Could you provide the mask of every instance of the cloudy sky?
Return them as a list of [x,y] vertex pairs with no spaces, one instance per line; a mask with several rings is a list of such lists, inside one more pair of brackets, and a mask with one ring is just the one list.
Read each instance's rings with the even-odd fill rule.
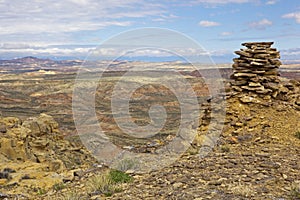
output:
[[240,48],[241,43],[247,41],[275,41],[275,47],[281,51],[282,59],[300,59],[300,0],[188,0],[184,1],[178,0],[62,0],[28,0],[24,1],[14,0],[0,0],[0,59],[5,59],[24,56],[51,57],[62,58],[66,57],[77,58],[83,58],[94,48],[109,38],[121,32],[136,28],[149,27],[155,27],[166,28],[178,31],[194,39],[200,44],[213,56],[220,56],[224,62],[231,62],[232,52]]

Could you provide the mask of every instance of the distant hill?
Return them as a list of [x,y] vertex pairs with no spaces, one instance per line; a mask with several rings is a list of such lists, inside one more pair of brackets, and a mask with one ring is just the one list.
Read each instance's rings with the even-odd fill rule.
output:
[[26,56],[28,57],[18,58],[11,60],[12,61],[23,63],[34,63],[45,62],[49,62],[50,60],[50,62],[53,60],[47,59],[41,59],[36,57],[30,56]]

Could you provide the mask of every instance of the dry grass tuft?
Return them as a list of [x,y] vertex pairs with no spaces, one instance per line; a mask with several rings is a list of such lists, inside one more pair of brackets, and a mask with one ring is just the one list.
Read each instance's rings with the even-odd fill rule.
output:
[[300,200],[300,181],[296,181],[291,184],[290,196],[292,200]]
[[238,195],[245,197],[250,197],[253,193],[253,187],[252,189],[251,185],[247,185],[243,183],[240,180],[237,184],[235,183],[229,185],[228,188],[233,194]]

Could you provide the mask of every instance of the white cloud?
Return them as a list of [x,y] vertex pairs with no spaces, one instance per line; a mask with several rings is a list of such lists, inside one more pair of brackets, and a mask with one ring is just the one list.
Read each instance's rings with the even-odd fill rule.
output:
[[249,23],[249,27],[251,28],[260,29],[258,30],[263,30],[267,27],[272,26],[273,22],[267,19],[262,19],[262,20]]
[[2,0],[0,6],[1,19],[0,22],[0,35],[7,35],[18,34],[22,35],[31,34],[57,33],[82,31],[97,30],[110,26],[128,26],[132,25],[133,18],[142,18],[144,17],[155,16],[166,13],[165,9],[162,5],[149,2],[145,0],[104,0],[100,1],[96,0],[66,0],[62,1],[52,0],[45,1],[37,0],[17,1],[19,0]]
[[157,18],[152,19],[152,21],[159,22],[173,21],[174,19],[178,18],[178,16],[171,14],[169,15],[159,15],[159,17]]
[[273,5],[277,3],[277,0],[268,0],[266,3],[266,5]]
[[89,21],[73,23],[71,21],[70,24],[66,24],[58,22],[51,22],[51,19],[46,19],[42,22],[33,24],[21,23],[18,22],[14,23],[14,27],[10,27],[10,24],[3,24],[0,28],[0,35],[2,34],[6,35],[11,34],[21,33],[22,34],[38,34],[49,33],[70,32],[74,32],[84,30],[94,30],[101,29],[108,26],[127,26],[131,25],[132,22],[128,21],[110,21],[88,22]]
[[253,0],[196,0],[192,2],[195,3],[210,4],[223,4],[236,3],[240,4],[241,3],[247,3],[252,1],[253,3]]
[[93,56],[98,58],[100,57],[105,58],[118,57],[122,55],[132,57],[138,56],[159,57],[173,56],[176,55],[175,52],[182,56],[201,55],[208,55],[209,53],[203,50],[189,47],[171,47],[167,50],[156,48],[133,48],[131,45],[127,46],[118,46],[112,45],[102,46],[96,47],[92,45],[70,45],[48,45],[41,43],[36,43],[32,44],[26,43],[0,43],[0,54],[10,54],[23,55],[46,56],[54,56],[61,57],[68,56],[75,57],[77,56],[82,57],[86,57],[89,53],[93,58]]
[[232,32],[223,32],[219,34],[222,36],[227,36],[232,35]]
[[232,54],[232,50],[222,49],[218,49],[220,50],[213,50],[208,53],[212,56],[220,56],[231,55]]
[[288,56],[295,55],[300,56],[300,48],[290,48],[292,49],[287,49],[281,50],[281,55]]
[[91,1],[87,0],[69,0],[69,1],[79,5],[86,5]]
[[91,55],[94,56],[99,57],[103,56],[104,57],[113,57],[117,56],[124,55],[131,57],[139,56],[160,57],[172,56],[176,55],[175,52],[179,54],[181,56],[204,55],[209,55],[209,52],[207,52],[203,50],[192,48],[178,48],[174,47],[168,50],[168,51],[161,49],[154,48],[150,48],[134,49],[130,51],[127,50],[127,48],[117,47],[101,47],[103,48],[98,48],[93,51],[92,51]]
[[219,26],[220,24],[220,23],[212,21],[203,20],[199,22],[199,25],[204,27],[208,27]]
[[284,63],[288,63],[287,60],[289,60],[293,62],[296,61],[298,64],[300,61],[300,48],[291,48],[289,49],[283,49],[280,51],[281,55],[281,59],[283,62]]
[[300,12],[295,12],[293,13],[289,13],[282,16],[284,18],[286,18],[295,19],[297,23],[300,23]]
[[81,46],[79,45],[70,46],[58,45],[31,44],[29,44],[23,43],[24,44],[16,43],[3,43],[1,44],[0,45],[0,54],[20,54],[41,55],[62,56],[75,56],[79,55],[84,56],[86,55],[96,47]]

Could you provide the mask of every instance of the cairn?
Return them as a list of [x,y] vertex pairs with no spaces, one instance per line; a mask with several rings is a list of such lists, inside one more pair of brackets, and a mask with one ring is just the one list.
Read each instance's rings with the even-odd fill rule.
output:
[[241,44],[247,48],[239,50],[234,52],[241,57],[233,59],[234,63],[232,66],[233,68],[233,73],[231,76],[232,81],[231,82],[231,86],[236,92],[240,92],[259,95],[260,96],[273,95],[271,96],[276,97],[278,89],[279,79],[278,67],[282,64],[279,59],[280,55],[276,48],[271,48],[274,42],[249,42]]

